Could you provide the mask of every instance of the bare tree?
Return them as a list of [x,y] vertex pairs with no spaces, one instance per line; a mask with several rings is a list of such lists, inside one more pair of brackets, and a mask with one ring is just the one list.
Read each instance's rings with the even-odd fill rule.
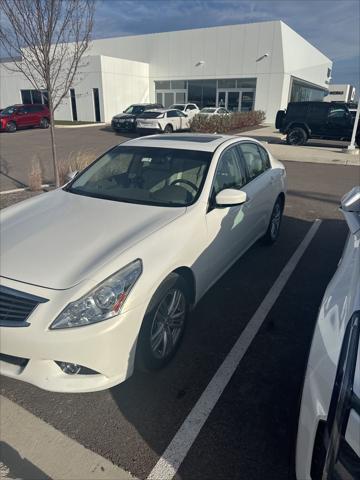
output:
[[59,187],[59,177],[56,158],[56,151],[54,127],[54,112],[69,91],[74,82],[84,54],[88,49],[92,31],[95,7],[95,0],[0,0],[0,43],[7,56],[11,59],[11,63],[4,63],[5,68],[9,70],[22,73],[36,90],[46,90],[48,104],[51,116],[50,121],[50,128],[55,184]]

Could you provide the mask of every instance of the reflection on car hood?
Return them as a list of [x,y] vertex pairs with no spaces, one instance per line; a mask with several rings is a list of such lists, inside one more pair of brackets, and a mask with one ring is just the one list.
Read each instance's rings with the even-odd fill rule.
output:
[[155,231],[169,223],[184,213],[186,209],[133,204],[106,200],[77,195],[59,189],[39,196],[3,210],[1,214],[1,275],[14,280],[54,289],[67,289],[79,283],[86,278],[91,278],[92,273],[112,259]]

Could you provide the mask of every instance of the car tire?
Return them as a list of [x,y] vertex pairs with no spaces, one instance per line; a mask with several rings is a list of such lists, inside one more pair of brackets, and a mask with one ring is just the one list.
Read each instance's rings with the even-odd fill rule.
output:
[[287,134],[286,141],[288,145],[295,145],[299,146],[304,145],[307,141],[308,137],[306,132],[303,128],[299,127],[293,127],[295,128],[291,128]]
[[8,122],[6,126],[6,131],[10,133],[12,133],[16,132],[17,128],[16,123],[14,122]]
[[167,134],[172,133],[173,133],[173,128],[171,124],[167,124],[165,127],[163,132]]
[[276,201],[272,211],[268,227],[266,232],[262,239],[264,244],[271,245],[275,243],[279,235],[281,225],[282,217],[284,206],[283,201],[279,195]]
[[45,118],[42,118],[39,125],[40,125],[40,128],[45,129],[49,128],[49,123],[48,119],[44,117]]
[[[177,274],[172,273],[164,280],[155,293],[152,298],[147,309],[140,331],[138,339],[135,362],[136,368],[143,371],[159,370],[169,363],[175,354],[181,342],[185,329],[189,308],[189,298],[187,285],[184,279]],[[171,326],[172,322],[178,326]],[[173,311],[169,308],[173,305]]]

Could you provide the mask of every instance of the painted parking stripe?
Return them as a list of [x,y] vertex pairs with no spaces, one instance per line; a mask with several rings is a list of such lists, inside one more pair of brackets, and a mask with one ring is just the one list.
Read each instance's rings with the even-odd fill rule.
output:
[[175,475],[210,414],[226,387],[267,316],[279,296],[304,253],[320,227],[321,220],[317,219],[310,228],[302,241],[284,268],[241,334],[233,347],[217,371],[163,454],[148,476],[148,480],[171,480]]
[[0,395],[0,405],[1,409],[0,422],[0,478],[8,479],[41,480],[59,479],[64,480],[136,480],[133,476],[108,460],[89,450],[15,403]]

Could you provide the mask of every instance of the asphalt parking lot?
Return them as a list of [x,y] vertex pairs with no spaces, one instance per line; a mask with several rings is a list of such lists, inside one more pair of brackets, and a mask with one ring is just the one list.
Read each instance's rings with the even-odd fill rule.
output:
[[1,378],[1,394],[45,421],[69,437],[141,479],[146,479],[163,454],[228,354],[316,219],[321,219],[321,224],[237,368],[194,442],[185,446],[189,449],[174,478],[185,480],[241,479],[252,480],[294,480],[294,453],[300,395],[310,344],[320,302],[325,289],[337,266],[347,234],[347,227],[338,209],[341,196],[360,181],[358,167],[348,166],[285,162],[288,176],[288,194],[280,238],[274,246],[268,248],[256,243],[210,290],[192,313],[182,345],[176,357],[166,369],[152,374],[137,373],[126,382],[107,391],[88,394],[53,394],[10,379]]

